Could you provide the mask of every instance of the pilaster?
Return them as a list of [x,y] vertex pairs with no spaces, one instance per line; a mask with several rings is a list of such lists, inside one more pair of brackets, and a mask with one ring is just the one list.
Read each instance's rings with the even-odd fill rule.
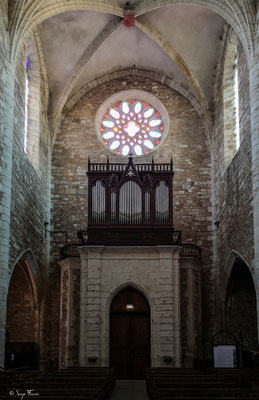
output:
[[101,339],[101,253],[104,247],[100,246],[93,246],[89,247],[84,247],[80,249],[81,257],[81,275],[80,298],[80,365],[100,365]]
[[78,365],[78,336],[77,327],[78,327],[76,303],[76,298],[78,290],[80,269],[80,260],[76,258],[68,258],[59,262],[61,268],[61,282],[60,305],[60,332],[59,345],[60,349],[59,354],[59,367],[63,369],[72,366]]

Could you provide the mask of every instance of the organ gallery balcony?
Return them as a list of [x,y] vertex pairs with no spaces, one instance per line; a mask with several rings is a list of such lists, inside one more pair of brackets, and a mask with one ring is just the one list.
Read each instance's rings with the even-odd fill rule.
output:
[[88,226],[87,231],[78,232],[80,244],[99,245],[180,245],[181,241],[181,232],[173,229],[173,162],[167,163],[135,163],[130,155],[128,163],[110,163],[108,159],[106,163],[91,163],[90,158],[88,165]]

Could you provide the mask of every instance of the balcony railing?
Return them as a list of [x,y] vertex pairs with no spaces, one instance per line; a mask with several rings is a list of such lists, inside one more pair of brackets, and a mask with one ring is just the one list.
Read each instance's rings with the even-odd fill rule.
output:
[[[182,246],[182,249],[180,253],[180,257],[192,257],[196,258],[200,260],[201,258],[201,249],[199,246],[189,243],[181,243],[181,231],[174,231],[171,244],[174,245]],[[78,232],[79,243],[71,243],[66,245],[60,249],[60,258],[63,259],[71,257],[79,257],[80,255],[78,249],[79,246],[87,245],[88,239],[88,234],[86,230]]]

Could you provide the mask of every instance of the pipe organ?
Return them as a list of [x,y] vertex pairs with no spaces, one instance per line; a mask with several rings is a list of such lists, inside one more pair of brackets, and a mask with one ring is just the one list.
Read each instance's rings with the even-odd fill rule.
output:
[[[87,243],[94,245],[148,245],[171,244],[179,244],[179,232],[174,231],[173,224],[173,191],[172,187],[173,173],[173,162],[160,164],[155,163],[135,164],[131,156],[128,163],[110,163],[108,159],[106,163],[91,163],[89,158],[88,169],[89,197]],[[86,242],[81,231],[78,238]]]

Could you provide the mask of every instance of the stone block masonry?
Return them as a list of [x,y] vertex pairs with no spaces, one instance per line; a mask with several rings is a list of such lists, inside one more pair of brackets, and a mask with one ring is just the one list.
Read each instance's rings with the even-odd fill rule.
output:
[[89,358],[96,358],[96,365],[109,365],[109,313],[112,300],[117,293],[125,287],[130,286],[140,290],[147,298],[150,304],[151,312],[151,361],[154,366],[164,366],[163,356],[171,356],[175,367],[180,366],[181,362],[180,353],[180,324],[179,305],[180,301],[179,280],[179,258],[180,248],[172,246],[140,247],[118,247],[86,246],[80,249],[81,257],[81,285],[80,308],[80,366],[89,365]]
[[[168,111],[170,120],[170,128],[167,138],[158,150],[152,153],[156,162],[168,162],[173,156],[174,166],[174,227],[183,231],[183,241],[195,243],[202,247],[203,257],[202,279],[204,295],[206,299],[204,306],[205,323],[208,331],[213,332],[213,317],[214,313],[213,294],[213,279],[211,273],[211,251],[212,247],[211,228],[212,224],[211,209],[211,202],[210,157],[206,135],[200,118],[190,102],[174,90],[165,85],[144,76],[129,76],[107,82],[90,92],[82,98],[64,119],[53,150],[52,169],[52,220],[53,230],[61,231],[68,230],[68,242],[76,242],[76,231],[86,229],[88,209],[87,166],[89,155],[93,162],[105,162],[108,155],[111,161],[123,162],[122,158],[116,158],[106,149],[98,141],[94,126],[95,113],[104,100],[113,94],[121,90],[136,88],[150,92],[162,102]],[[65,244],[64,237],[53,236],[51,253],[54,261],[59,259],[59,249]],[[139,157],[136,162],[151,162],[151,154],[144,157]]]

